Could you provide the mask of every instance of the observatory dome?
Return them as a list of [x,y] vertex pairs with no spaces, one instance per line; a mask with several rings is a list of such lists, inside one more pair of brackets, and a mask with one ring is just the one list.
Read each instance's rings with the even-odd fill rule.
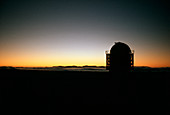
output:
[[130,72],[130,71],[133,67],[133,53],[132,53],[130,48],[127,44],[120,42],[116,42],[115,45],[113,45],[110,51],[110,66],[109,68],[110,72],[114,72],[112,71],[119,72]]
[[115,45],[113,45],[110,51],[111,54],[116,54],[114,53],[118,54],[122,53],[120,54],[124,53],[122,54],[127,54],[131,53],[131,49],[130,48],[127,44],[120,42],[116,42]]

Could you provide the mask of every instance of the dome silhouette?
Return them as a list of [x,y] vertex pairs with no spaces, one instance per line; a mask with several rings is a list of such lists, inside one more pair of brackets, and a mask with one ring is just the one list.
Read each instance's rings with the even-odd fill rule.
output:
[[115,45],[113,45],[110,52],[112,53],[110,54],[114,53],[121,54],[126,54],[129,53],[127,54],[131,53],[131,49],[130,48],[127,44],[120,42],[116,42]]
[[133,53],[128,45],[124,43],[120,42],[116,42],[115,45],[113,45],[110,51],[110,53],[106,53],[106,69],[107,69],[111,72],[129,72],[133,69],[134,61],[133,57],[134,57]]

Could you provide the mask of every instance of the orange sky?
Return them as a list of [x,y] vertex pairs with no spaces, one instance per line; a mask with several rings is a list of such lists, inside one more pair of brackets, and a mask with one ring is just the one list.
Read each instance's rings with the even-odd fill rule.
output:
[[[104,51],[100,53],[91,53],[91,54],[87,52],[82,54],[78,52],[78,51],[71,54],[70,52],[59,53],[59,52],[55,54],[52,52],[53,53],[39,52],[34,51],[32,52],[22,52],[22,50],[19,52],[7,52],[0,56],[0,66],[12,66],[16,67],[20,66],[29,67],[50,66],[70,66],[75,65],[77,66],[90,65],[105,66],[106,63],[104,62],[106,61]],[[170,67],[170,62],[168,57],[166,56],[154,53],[150,54],[146,52],[145,54],[140,54],[140,53],[136,51],[135,54],[135,66],[141,66],[160,67]]]

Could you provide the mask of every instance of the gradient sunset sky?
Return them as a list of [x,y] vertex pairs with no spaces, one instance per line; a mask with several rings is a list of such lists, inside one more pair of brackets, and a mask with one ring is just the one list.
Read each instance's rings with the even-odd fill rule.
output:
[[1,0],[0,3],[0,66],[58,66],[75,65],[79,66],[86,65],[92,65],[105,66],[105,50],[109,50],[114,43],[118,41],[128,44],[132,50],[135,50],[135,66],[165,67],[170,67],[170,11],[168,1],[164,0]]

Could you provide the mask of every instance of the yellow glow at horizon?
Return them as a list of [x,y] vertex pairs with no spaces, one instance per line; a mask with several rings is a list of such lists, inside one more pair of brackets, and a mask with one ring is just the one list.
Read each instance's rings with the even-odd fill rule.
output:
[[[15,66],[13,67],[20,66],[29,67],[46,66],[70,66],[74,65],[78,66],[89,65],[99,65],[97,66],[103,65],[103,66],[105,65],[105,61],[102,57],[100,58],[93,57],[89,56],[80,56],[72,55],[70,56],[66,55],[56,56],[58,55],[49,56],[45,55],[33,56],[29,55],[31,56],[26,55],[28,56],[18,56],[8,57],[0,58],[0,66]],[[104,61],[101,61],[102,60]]]
[[[91,65],[101,66],[105,66],[105,56],[101,57],[103,56],[96,58],[98,57],[88,56],[82,56],[82,58],[80,54],[80,56],[70,56],[66,55],[64,56],[59,57],[55,56],[54,57],[46,56],[29,56],[23,57],[15,56],[11,58],[1,58],[0,65],[1,66],[12,66],[16,67],[20,66],[27,67],[31,67],[54,66],[70,66],[74,65],[78,66]],[[164,62],[160,63],[156,63],[157,60],[153,59],[146,60],[145,58],[146,58],[145,56],[137,57],[136,55],[135,60],[135,66],[142,66],[159,67],[169,67],[170,65],[170,63],[168,63],[168,60],[164,60]]]
[[[17,52],[14,50],[6,50],[6,52],[3,52],[1,49],[1,54],[3,54],[4,55],[0,55],[0,66],[12,66],[16,67],[20,66],[25,67],[36,67],[55,66],[70,66],[74,65],[79,66],[89,65],[104,66],[106,65],[106,61],[104,51],[101,53],[97,53],[84,50],[83,53],[81,49],[74,51],[70,50],[70,52],[56,52],[58,53],[52,52],[39,52],[34,50],[28,51],[22,50],[21,48],[21,50]],[[139,52],[135,52],[135,58],[134,62],[135,66],[140,66],[159,67],[170,67],[170,63],[169,59],[170,57],[169,55],[162,55],[154,53],[155,52],[147,53],[143,54],[138,51]]]

